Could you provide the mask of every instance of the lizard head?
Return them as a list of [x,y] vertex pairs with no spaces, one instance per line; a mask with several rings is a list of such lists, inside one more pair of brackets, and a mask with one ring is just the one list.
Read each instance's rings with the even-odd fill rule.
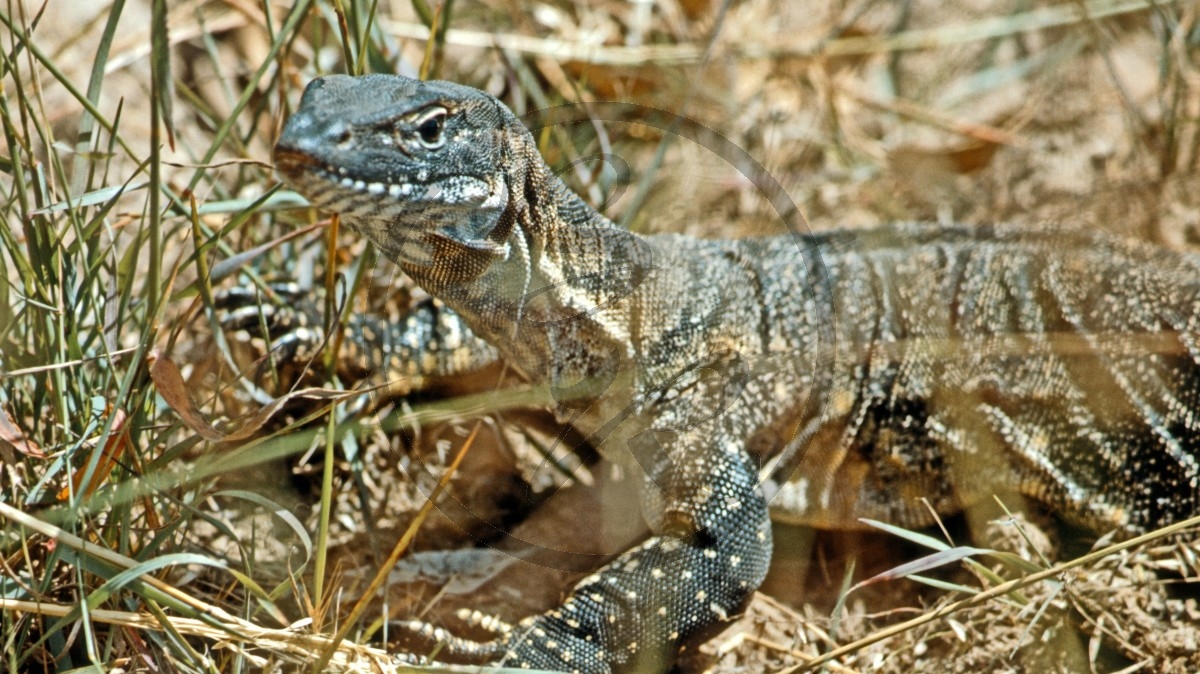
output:
[[481,91],[449,82],[415,80],[395,75],[339,76],[320,77],[309,84],[296,111],[285,124],[274,153],[276,168],[285,181],[323,210],[341,214],[345,223],[375,241],[389,256],[405,265],[430,266],[446,246],[484,258],[503,254],[503,234],[494,231],[508,202],[508,186],[502,178],[503,138],[511,115],[496,99]]
[[315,79],[304,92],[298,108],[284,126],[274,154],[277,170],[286,182],[322,210],[340,214],[345,224],[370,239],[421,286],[461,310],[468,301],[488,304],[486,311],[510,331],[514,319],[542,316],[537,320],[572,320],[626,297],[645,277],[654,257],[640,238],[612,224],[571,192],[543,161],[532,135],[499,100],[477,89],[448,82],[420,81],[393,75],[370,75],[361,77],[331,76]]

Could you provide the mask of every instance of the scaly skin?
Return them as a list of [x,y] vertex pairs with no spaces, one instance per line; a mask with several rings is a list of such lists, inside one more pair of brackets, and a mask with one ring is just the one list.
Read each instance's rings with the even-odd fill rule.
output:
[[654,537],[580,583],[560,608],[526,620],[494,643],[474,644],[443,635],[450,653],[508,665],[587,672],[664,670],[683,646],[721,626],[763,580],[771,551],[771,532],[760,474],[777,510],[791,519],[828,527],[855,526],[866,516],[915,527],[929,522],[921,497],[945,514],[994,495],[1027,495],[1087,526],[1133,532],[1183,517],[1197,511],[1200,269],[1196,258],[1101,236],[1014,229],[901,225],[870,232],[730,241],[630,234],[597,214],[550,172],[529,134],[498,100],[470,87],[390,76],[331,77],[312,82],[275,148],[278,170],[293,187],[372,241],[460,320],[427,363],[454,362],[465,369],[496,354],[527,379],[552,385],[561,418],[571,421],[605,457],[643,470],[643,511]]

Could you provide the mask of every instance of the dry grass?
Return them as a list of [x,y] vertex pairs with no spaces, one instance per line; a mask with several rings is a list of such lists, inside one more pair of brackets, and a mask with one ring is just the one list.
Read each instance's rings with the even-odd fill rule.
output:
[[[538,450],[554,445],[520,409],[531,397],[490,394],[473,382],[361,412],[364,402],[321,366],[293,393],[251,362],[258,344],[220,329],[213,293],[283,277],[358,290],[348,307],[396,313],[411,292],[366,246],[345,236],[331,266],[320,218],[276,186],[268,162],[273,138],[307,79],[324,72],[419,71],[489,89],[520,114],[568,101],[621,101],[604,123],[572,125],[543,135],[545,153],[583,194],[633,229],[727,236],[779,232],[779,215],[743,158],[713,153],[711,130],[764,166],[815,230],[899,220],[1062,221],[1185,248],[1200,240],[1200,3],[1123,0],[1005,3],[860,0],[833,4],[692,0],[519,3],[508,1],[247,3],[224,0],[24,3],[13,0],[0,9],[1,119],[5,141],[0,171],[0,603],[0,639],[8,672],[92,669],[223,671],[292,669],[319,658],[340,626],[359,644],[381,630],[380,611],[449,620],[463,606],[517,615],[553,604],[574,572],[556,561],[521,566],[502,554],[479,563],[429,555],[394,572],[397,583],[358,625],[344,621],[361,589],[414,518],[479,417],[479,439],[413,544],[418,549],[457,548],[487,537],[496,549],[521,549],[492,528],[511,526],[544,549],[589,544],[588,553],[612,552],[637,533],[611,529],[588,517],[637,519],[609,471],[558,452],[561,471]],[[1002,527],[971,542],[1027,559],[975,557],[937,572],[928,585],[901,578],[843,595],[843,575],[860,579],[928,553],[891,534],[868,536],[781,531],[778,567],[745,617],[691,664],[726,671],[779,670],[872,635],[888,637],[829,662],[829,671],[1200,671],[1200,615],[1194,589],[1200,551],[1195,534],[1159,539],[1066,570],[1082,554],[1076,533],[1045,532],[1062,546],[1032,546]],[[880,631],[990,588],[998,597],[892,634]],[[330,666],[350,671],[384,667],[384,651],[344,644]],[[1046,569],[1047,580],[1011,593],[993,589]],[[629,164],[629,176],[594,160],[603,151]],[[432,44],[422,20],[449,28]],[[651,107],[691,121],[664,134],[671,121]],[[551,506],[523,515],[565,485]],[[599,542],[574,540],[580,530],[598,531]]]

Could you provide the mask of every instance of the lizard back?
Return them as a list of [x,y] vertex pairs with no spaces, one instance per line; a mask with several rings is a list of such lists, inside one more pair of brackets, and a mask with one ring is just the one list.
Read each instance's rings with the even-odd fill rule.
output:
[[[792,428],[816,427],[808,437],[775,438],[776,449],[792,452],[776,470],[780,489],[771,506],[784,517],[827,526],[853,526],[859,516],[917,525],[929,524],[930,515],[919,499],[928,498],[941,513],[953,512],[994,493],[1026,495],[1093,529],[1142,530],[1187,517],[1197,510],[1200,478],[1197,408],[1200,404],[1200,258],[1085,231],[1009,227],[947,227],[932,225],[898,225],[877,230],[813,236],[801,244],[818,248],[831,305],[814,307],[834,343],[817,346],[829,355],[801,359],[827,367],[821,388],[803,392],[818,399]],[[786,250],[796,245],[787,240],[744,244],[760,262],[767,307],[787,307],[802,289],[793,282]],[[796,317],[777,311],[766,317],[780,332],[795,331]],[[812,336],[819,331],[806,326],[798,334]]]

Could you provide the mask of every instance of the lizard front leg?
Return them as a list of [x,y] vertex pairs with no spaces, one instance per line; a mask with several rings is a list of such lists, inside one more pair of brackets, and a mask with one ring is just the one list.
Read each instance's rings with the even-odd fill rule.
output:
[[399,321],[392,322],[372,315],[351,315],[344,335],[343,362],[352,364],[362,372],[376,372],[391,392],[401,394],[426,388],[431,381],[481,370],[500,361],[495,348],[474,333],[458,314],[433,298],[416,303]]
[[511,667],[592,673],[665,671],[683,648],[700,642],[732,619],[766,575],[773,546],[766,502],[759,488],[753,463],[738,439],[720,430],[720,418],[679,436],[663,449],[652,436],[643,435],[647,472],[643,486],[643,506],[653,536],[577,584],[559,608],[525,619],[496,642],[477,644],[429,628],[426,635],[444,638],[444,654]]
[[[398,321],[372,314],[351,314],[341,332],[340,349],[334,361],[337,374],[348,384],[361,382],[371,387],[385,388],[393,396],[426,389],[431,381],[481,370],[499,361],[496,349],[475,334],[458,314],[435,299],[429,298],[414,304]],[[282,304],[263,304],[258,294],[243,287],[226,291],[217,299],[223,314],[222,323],[225,330],[244,330],[253,334],[261,328],[265,329],[274,366],[284,372],[284,384],[288,386],[315,362],[320,349],[334,342],[323,330],[320,309],[295,286],[285,284],[272,287]]]

